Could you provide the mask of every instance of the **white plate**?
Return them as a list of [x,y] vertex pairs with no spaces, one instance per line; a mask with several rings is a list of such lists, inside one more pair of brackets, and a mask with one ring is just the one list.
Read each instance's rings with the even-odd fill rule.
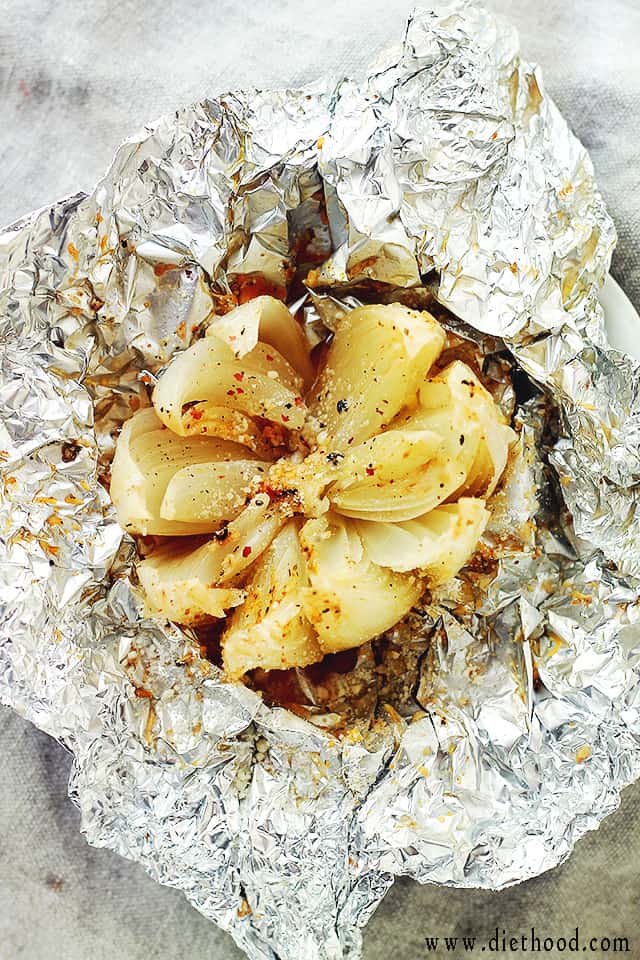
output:
[[622,289],[612,277],[608,274],[599,298],[605,312],[605,324],[611,345],[618,349],[627,353],[636,359],[640,361],[640,316]]

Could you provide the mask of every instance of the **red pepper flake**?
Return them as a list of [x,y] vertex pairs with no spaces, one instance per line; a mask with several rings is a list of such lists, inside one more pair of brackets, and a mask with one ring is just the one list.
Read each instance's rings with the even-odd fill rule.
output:
[[244,390],[242,388],[238,387],[235,392],[239,395],[240,394],[244,394]]
[[272,362],[274,359],[273,355],[267,354],[266,353],[266,357],[267,361]]
[[245,546],[242,551],[242,554],[243,558],[247,558],[251,553],[252,551],[252,547],[250,546]]
[[159,263],[154,266],[154,273],[157,277],[161,277],[168,272],[176,269],[176,265],[169,263]]
[[285,287],[274,284],[261,275],[257,274],[239,275],[232,280],[231,285],[233,294],[237,304],[242,304],[262,295],[269,295],[281,300],[286,300],[287,291]]
[[235,390],[231,389],[230,388],[227,392],[227,396],[233,397],[234,395],[235,397]]
[[579,748],[575,756],[576,763],[580,764],[583,763],[591,757],[592,753],[591,749],[588,745],[584,745],[580,748]]
[[197,421],[198,421],[202,418],[203,414],[203,410],[199,410],[194,407],[195,408],[191,408],[190,412],[191,418]]
[[498,133],[499,132],[495,131],[494,132],[491,137],[492,138],[490,139],[495,141],[497,139]]
[[377,260],[377,256],[371,256],[351,265],[352,266],[347,267],[347,276],[349,280],[353,279],[360,274],[365,273],[375,266]]
[[237,918],[242,919],[252,914],[252,910],[249,904],[245,898],[242,898],[241,904],[237,911]]
[[312,288],[316,287],[320,285],[320,281],[321,271],[317,269],[311,269],[308,273],[304,281],[305,285]]
[[48,543],[43,539],[39,539],[38,542],[43,549],[47,552],[55,556],[60,552],[59,547],[53,545]]
[[374,474],[374,468],[370,467],[366,467],[366,475],[369,476],[373,476]]
[[296,397],[294,402],[296,407],[302,407],[303,403],[303,401],[301,397]]
[[287,422],[289,421],[289,417],[285,415],[281,415],[281,418],[283,422]]
[[238,372],[233,374],[235,380],[239,382],[241,382],[244,378],[244,372],[242,371],[243,372]]

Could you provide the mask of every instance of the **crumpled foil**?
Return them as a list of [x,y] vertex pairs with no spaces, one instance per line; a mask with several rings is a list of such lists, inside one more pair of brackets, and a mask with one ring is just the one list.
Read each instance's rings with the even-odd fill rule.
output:
[[[520,59],[515,31],[480,7],[464,2],[441,2],[437,12],[416,11],[401,43],[376,65],[365,82],[322,83],[301,91],[245,91],[207,100],[158,121],[121,147],[110,170],[90,196],[74,196],[28,216],[0,234],[0,457],[2,461],[0,698],[66,745],[75,756],[71,787],[88,841],[139,861],[157,881],[182,889],[195,907],[224,927],[251,958],[354,960],[360,955],[360,930],[396,876],[459,886],[498,888],[536,875],[566,858],[576,840],[617,806],[621,788],[640,775],[640,522],[640,370],[633,360],[608,347],[597,296],[616,240],[587,156],[545,93],[538,69]],[[391,712],[374,736],[345,736],[263,701],[252,689],[224,682],[191,636],[168,624],[146,620],[131,571],[136,549],[120,528],[103,484],[117,428],[146,394],[154,374],[230,301],[246,274],[260,274],[275,288],[286,288],[294,264],[312,251],[315,265],[309,322],[363,284],[379,281],[391,297],[428,289],[453,323],[504,356],[536,387],[515,413],[521,432],[519,460],[493,524],[529,529],[523,546],[504,547],[472,615],[451,596],[436,597],[420,618],[413,718]]]

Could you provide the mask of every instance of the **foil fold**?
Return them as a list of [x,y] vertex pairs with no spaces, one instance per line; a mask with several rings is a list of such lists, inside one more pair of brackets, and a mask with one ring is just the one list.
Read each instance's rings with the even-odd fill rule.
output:
[[[420,882],[499,888],[537,875],[568,856],[576,840],[617,806],[621,788],[640,776],[638,441],[640,378],[637,363],[609,347],[597,298],[616,240],[588,158],[547,95],[538,69],[521,59],[513,28],[471,2],[443,0],[436,12],[415,11],[401,44],[378,61],[365,81],[324,82],[299,91],[246,91],[209,99],[158,121],[121,146],[110,170],[90,196],[74,196],[28,216],[0,234],[0,455],[2,474],[0,565],[0,698],[65,744],[75,754],[70,792],[80,809],[87,840],[139,861],[157,881],[182,889],[196,908],[223,927],[252,958],[339,960],[360,957],[362,928],[396,876],[410,875]],[[356,725],[341,738],[322,714],[305,718],[266,703],[253,690],[227,682],[191,636],[168,624],[146,620],[132,573],[136,549],[118,526],[105,486],[116,433],[170,357],[200,334],[210,317],[242,297],[243,284],[256,276],[283,297],[303,262],[310,292],[302,302],[310,329],[339,322],[340,312],[368,289],[380,299],[426,298],[453,329],[480,344],[489,362],[520,372],[530,396],[509,393],[520,435],[516,464],[488,530],[496,561],[470,605],[464,578],[433,597],[410,621],[412,712],[380,709],[369,729]]]

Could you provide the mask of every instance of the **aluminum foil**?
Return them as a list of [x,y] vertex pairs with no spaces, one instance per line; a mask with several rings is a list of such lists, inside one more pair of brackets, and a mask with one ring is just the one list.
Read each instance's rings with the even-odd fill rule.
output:
[[[539,71],[521,59],[513,29],[471,2],[441,2],[436,12],[416,11],[401,43],[374,66],[365,82],[328,82],[300,91],[245,91],[207,100],[155,122],[120,148],[110,170],[90,196],[77,195],[35,213],[0,234],[0,457],[2,461],[0,698],[69,747],[75,758],[71,787],[88,841],[139,861],[157,881],[182,889],[195,907],[224,927],[251,958],[340,960],[360,956],[360,929],[397,875],[443,884],[497,888],[534,876],[566,858],[576,840],[618,805],[620,789],[640,775],[639,588],[640,371],[634,361],[608,347],[597,296],[616,240],[587,156],[544,91]],[[374,723],[338,737],[328,722],[268,706],[254,690],[225,681],[192,638],[169,624],[146,620],[131,571],[136,549],[118,525],[104,485],[116,430],[146,394],[156,372],[232,300],[249,273],[283,291],[305,257],[314,264],[306,307],[311,326],[371,283],[385,297],[429,296],[451,325],[479,342],[491,362],[512,366],[531,387],[515,413],[521,434],[517,461],[490,528],[494,565],[471,584],[458,580],[405,624],[413,713],[379,709]]]

